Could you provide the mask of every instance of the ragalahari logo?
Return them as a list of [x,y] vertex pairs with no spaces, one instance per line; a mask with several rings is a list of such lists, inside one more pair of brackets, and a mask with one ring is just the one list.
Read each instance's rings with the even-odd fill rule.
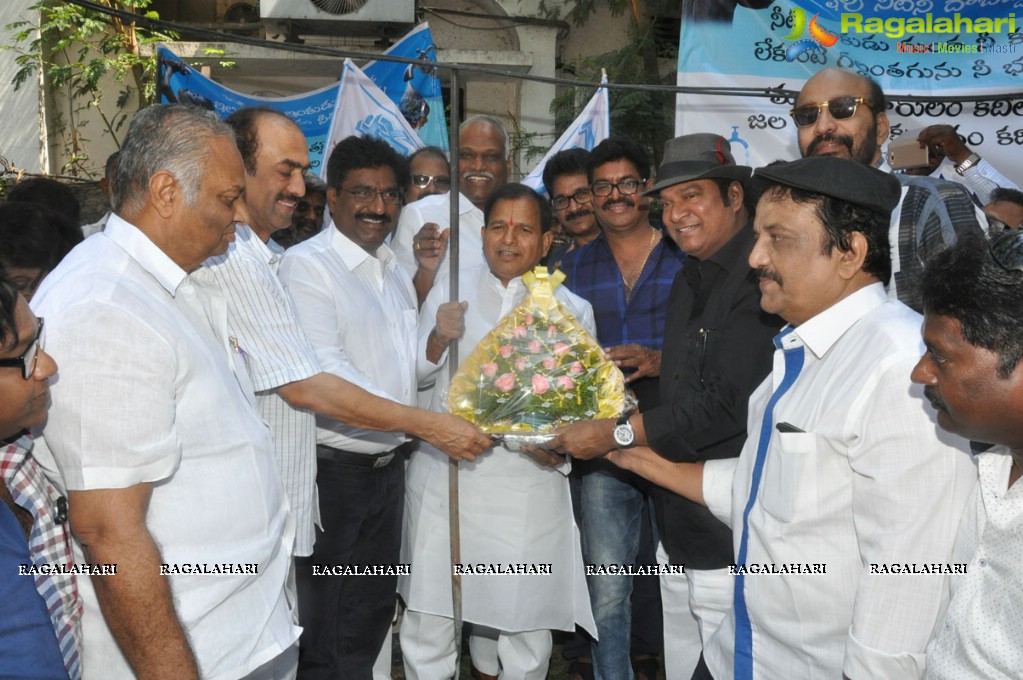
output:
[[[794,41],[786,50],[786,60],[790,62],[794,61],[805,52],[813,50],[822,50],[831,47],[839,41],[839,36],[824,29],[818,22],[819,15],[815,14],[807,23],[808,13],[800,7],[794,7],[790,10],[793,21],[792,30],[784,40]],[[807,32],[811,35],[809,39],[800,39]]]

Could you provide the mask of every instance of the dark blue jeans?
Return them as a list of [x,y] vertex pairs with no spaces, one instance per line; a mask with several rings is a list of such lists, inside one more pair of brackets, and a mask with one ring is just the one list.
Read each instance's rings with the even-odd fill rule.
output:
[[399,561],[404,498],[404,465],[400,456],[387,467],[375,469],[319,459],[317,476],[320,512],[324,531],[318,530],[313,555],[296,559],[300,623],[303,627],[300,643],[299,678],[303,680],[372,679],[372,668],[394,616],[397,576],[358,576],[314,575],[314,568],[345,566],[397,565]]

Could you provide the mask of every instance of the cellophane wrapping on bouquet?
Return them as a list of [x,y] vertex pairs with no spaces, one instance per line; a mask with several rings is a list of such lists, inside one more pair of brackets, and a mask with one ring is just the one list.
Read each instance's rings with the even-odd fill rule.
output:
[[542,266],[522,276],[528,292],[524,301],[487,334],[460,366],[449,387],[448,400],[450,411],[509,443],[541,444],[551,437],[545,433],[575,421],[616,417],[626,408],[625,378],[619,368],[605,358],[602,347],[554,296],[554,291],[565,277],[559,270],[550,275]]

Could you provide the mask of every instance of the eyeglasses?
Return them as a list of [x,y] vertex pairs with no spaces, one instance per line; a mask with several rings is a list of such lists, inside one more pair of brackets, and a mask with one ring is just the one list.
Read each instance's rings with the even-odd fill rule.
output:
[[[551,202],[552,207],[556,210],[561,210],[567,208],[571,199],[580,205],[591,203],[592,195],[590,188],[582,187],[569,196],[560,195],[553,198]],[[623,193],[632,193],[626,192],[622,188],[618,189]],[[610,194],[610,190],[606,193]]]
[[25,380],[30,379],[34,372],[37,364],[39,351],[43,349],[44,341],[44,320],[40,317],[38,320],[38,330],[36,336],[32,342],[21,356],[14,358],[4,358],[0,359],[0,366],[9,367],[22,367],[22,375]]
[[376,190],[368,187],[357,187],[354,189],[347,189],[342,187],[342,190],[353,195],[358,202],[363,203],[370,203],[374,201],[378,195],[385,204],[391,205],[398,204],[401,199],[401,192],[395,189]]
[[842,96],[823,102],[808,104],[792,109],[789,113],[797,127],[806,127],[816,123],[823,108],[827,107],[830,116],[836,120],[844,120],[854,116],[860,104],[866,105],[868,109],[872,107],[869,99],[861,97]]
[[992,239],[990,245],[990,250],[994,259],[1003,269],[1010,270],[1023,271],[1023,229],[1016,228],[1002,232]]
[[321,205],[314,205],[307,201],[300,201],[296,204],[295,213],[303,213],[308,211],[311,209],[317,217],[323,217],[325,210],[325,206]]
[[989,233],[996,236],[1004,231],[1016,229],[1023,227],[1023,223],[1013,226],[1009,225],[1000,219],[989,214],[987,217],[987,221],[989,228]]
[[432,182],[437,189],[441,191],[448,191],[451,185],[450,176],[432,176],[425,174],[416,173],[411,175],[411,180],[413,185],[418,188],[423,189],[427,188]]
[[600,181],[594,182],[591,186],[592,194],[599,197],[609,196],[616,187],[621,195],[631,195],[636,193],[645,181],[631,178],[627,178],[615,183],[604,181]]

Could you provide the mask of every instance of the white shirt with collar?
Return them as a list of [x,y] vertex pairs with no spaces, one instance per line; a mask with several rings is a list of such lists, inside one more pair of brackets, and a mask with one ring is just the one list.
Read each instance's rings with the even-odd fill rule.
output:
[[[426,223],[436,223],[442,231],[450,227],[450,193],[424,197],[403,207],[391,244],[401,266],[413,278],[418,268],[414,255],[413,239]],[[481,232],[484,223],[483,212],[472,203],[465,195],[459,194],[459,268],[464,271],[485,264]],[[443,257],[436,273],[435,284],[449,276],[449,250]]]
[[257,393],[256,399],[259,412],[271,427],[275,453],[296,525],[295,556],[310,556],[315,538],[315,525],[319,523],[319,507],[316,495],[316,427],[314,413],[292,408],[275,390],[282,385],[308,378],[321,372],[315,353],[299,326],[294,304],[276,275],[284,249],[271,240],[265,244],[248,226],[239,225],[236,229],[236,237],[226,253],[208,259],[204,267],[213,277],[215,284],[227,299],[228,324],[232,349],[243,359]]
[[966,573],[952,576],[952,598],[945,621],[927,651],[927,678],[931,680],[951,680],[963,678],[982,678],[986,680],[1015,680],[1023,675],[1023,561],[1023,482],[1007,487],[1012,461],[1008,448],[999,446],[978,455],[979,482],[961,523],[953,557],[954,562],[966,564]]
[[963,185],[978,204],[982,207],[990,202],[991,193],[997,188],[1019,189],[1018,185],[998,171],[990,162],[982,158],[979,163],[969,168],[961,175],[955,171],[956,164],[946,156],[929,176]]
[[[284,591],[294,537],[284,490],[273,459],[269,430],[256,413],[247,375],[228,347],[225,302],[201,280],[209,277],[201,269],[189,276],[137,228],[113,214],[104,231],[85,240],[46,278],[32,302],[36,312],[47,319],[47,350],[60,366],[52,391],[53,405],[37,454],[56,464],[67,490],[126,488],[143,482],[154,485],[145,523],[161,551],[162,561],[170,565],[255,565],[248,573],[167,575],[179,618],[193,646],[202,677],[227,680],[244,676],[292,646],[299,636]],[[91,578],[79,579],[85,605],[83,659],[84,678],[134,677],[99,609]],[[76,561],[87,561],[76,545]]]
[[[789,423],[802,432],[772,432],[756,496],[748,518],[747,565],[821,564],[826,573],[746,574],[745,599],[751,623],[754,678],[758,680],[840,678],[920,678],[924,671],[924,651],[948,604],[948,575],[872,574],[871,564],[950,563],[955,532],[977,477],[963,440],[940,431],[921,387],[910,382],[910,372],[924,350],[920,337],[921,317],[898,301],[887,300],[883,286],[878,282],[855,292],[788,333],[782,340],[784,347],[804,346],[804,364],[795,382],[774,407],[773,423]],[[750,398],[747,442],[739,458],[706,462],[702,492],[712,512],[731,526],[738,555],[766,402],[785,377],[784,352],[776,350],[773,372]],[[734,609],[704,646],[707,665],[715,678],[732,678],[736,617]]]
[[[380,245],[375,257],[349,239],[330,221],[319,234],[289,249],[282,260],[280,276],[295,301],[300,323],[324,371],[337,374],[362,387],[406,405],[414,405],[416,396],[415,357],[418,318],[416,297],[410,276],[399,266],[393,252],[385,245]],[[403,433],[368,431],[318,416],[318,443],[348,451],[371,454],[389,451],[407,440]]]
[[[464,620],[509,632],[551,629],[574,631],[576,623],[591,632],[595,631],[585,579],[578,533],[573,516],[567,476],[571,466],[567,462],[555,469],[537,465],[526,454],[497,445],[473,462],[459,464],[461,559],[464,564],[551,564],[550,575],[488,574],[462,575],[462,611]],[[451,573],[448,531],[448,456],[424,442],[411,458],[407,472],[402,561],[414,564],[409,576],[399,576],[399,592],[411,610],[442,616],[453,616],[449,584]],[[503,285],[485,264],[464,271],[466,310],[465,333],[459,343],[460,362],[470,355],[483,337],[523,301],[528,291],[520,276]],[[447,413],[446,394],[449,380],[447,351],[434,365],[426,357],[426,347],[440,304],[446,301],[447,280],[443,277],[424,302],[419,339],[419,375],[438,379],[431,410]],[[554,295],[587,331],[595,337],[595,323],[591,304],[560,285]]]

